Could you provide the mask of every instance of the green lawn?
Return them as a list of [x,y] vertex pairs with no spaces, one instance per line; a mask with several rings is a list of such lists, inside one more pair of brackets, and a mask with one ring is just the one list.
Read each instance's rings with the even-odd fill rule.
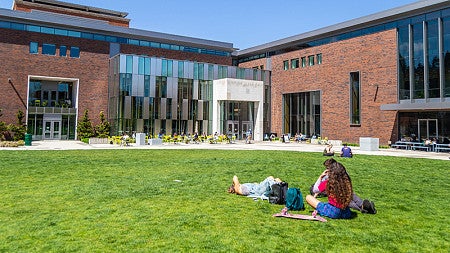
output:
[[[322,164],[325,159],[320,153],[306,153],[279,151],[164,150],[149,150],[128,149],[122,150],[40,151],[0,151],[0,252],[216,252],[444,252],[450,250],[449,188],[449,161],[359,155],[352,159],[335,158],[345,165],[352,179],[355,192],[374,201],[379,212],[375,215],[360,214],[352,220],[330,220],[326,223],[271,217],[283,207],[240,196],[228,194],[226,190],[235,174],[244,182],[260,181],[269,175],[282,178],[292,187],[300,187],[305,197],[310,186],[324,169]],[[313,209],[308,208],[297,213],[309,214]]]

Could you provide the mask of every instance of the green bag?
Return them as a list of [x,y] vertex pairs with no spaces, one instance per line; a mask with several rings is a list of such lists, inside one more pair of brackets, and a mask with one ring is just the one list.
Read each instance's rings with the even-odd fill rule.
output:
[[288,209],[289,210],[304,210],[304,204],[302,194],[299,188],[288,188],[286,196],[286,206]]

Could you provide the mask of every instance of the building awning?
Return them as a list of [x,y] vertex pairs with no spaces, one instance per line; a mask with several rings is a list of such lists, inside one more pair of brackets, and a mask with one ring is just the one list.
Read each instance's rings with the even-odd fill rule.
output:
[[438,102],[420,102],[412,103],[408,101],[409,102],[394,104],[386,104],[379,106],[382,111],[428,111],[434,110],[432,111],[439,110],[450,110],[450,101]]

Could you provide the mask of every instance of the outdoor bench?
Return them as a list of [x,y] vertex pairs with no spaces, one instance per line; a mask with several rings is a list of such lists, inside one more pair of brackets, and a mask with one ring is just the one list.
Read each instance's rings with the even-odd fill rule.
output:
[[419,146],[415,145],[417,146],[412,146],[412,149],[416,150],[419,149],[427,151],[431,150],[430,149],[430,147],[426,146]]
[[438,145],[435,147],[435,151],[437,152],[442,151],[449,151],[450,153],[450,145],[442,146],[443,145]]
[[408,145],[398,144],[394,144],[390,146],[393,148],[403,148],[408,149]]

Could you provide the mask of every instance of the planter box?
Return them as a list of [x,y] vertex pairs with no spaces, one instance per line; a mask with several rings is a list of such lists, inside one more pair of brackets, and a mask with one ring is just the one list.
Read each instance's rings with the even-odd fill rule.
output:
[[163,142],[162,139],[149,139],[148,142],[149,145],[162,145]]
[[363,151],[378,151],[379,149],[379,138],[361,137],[360,138],[360,150]]
[[89,144],[109,144],[108,139],[109,138],[89,138]]

